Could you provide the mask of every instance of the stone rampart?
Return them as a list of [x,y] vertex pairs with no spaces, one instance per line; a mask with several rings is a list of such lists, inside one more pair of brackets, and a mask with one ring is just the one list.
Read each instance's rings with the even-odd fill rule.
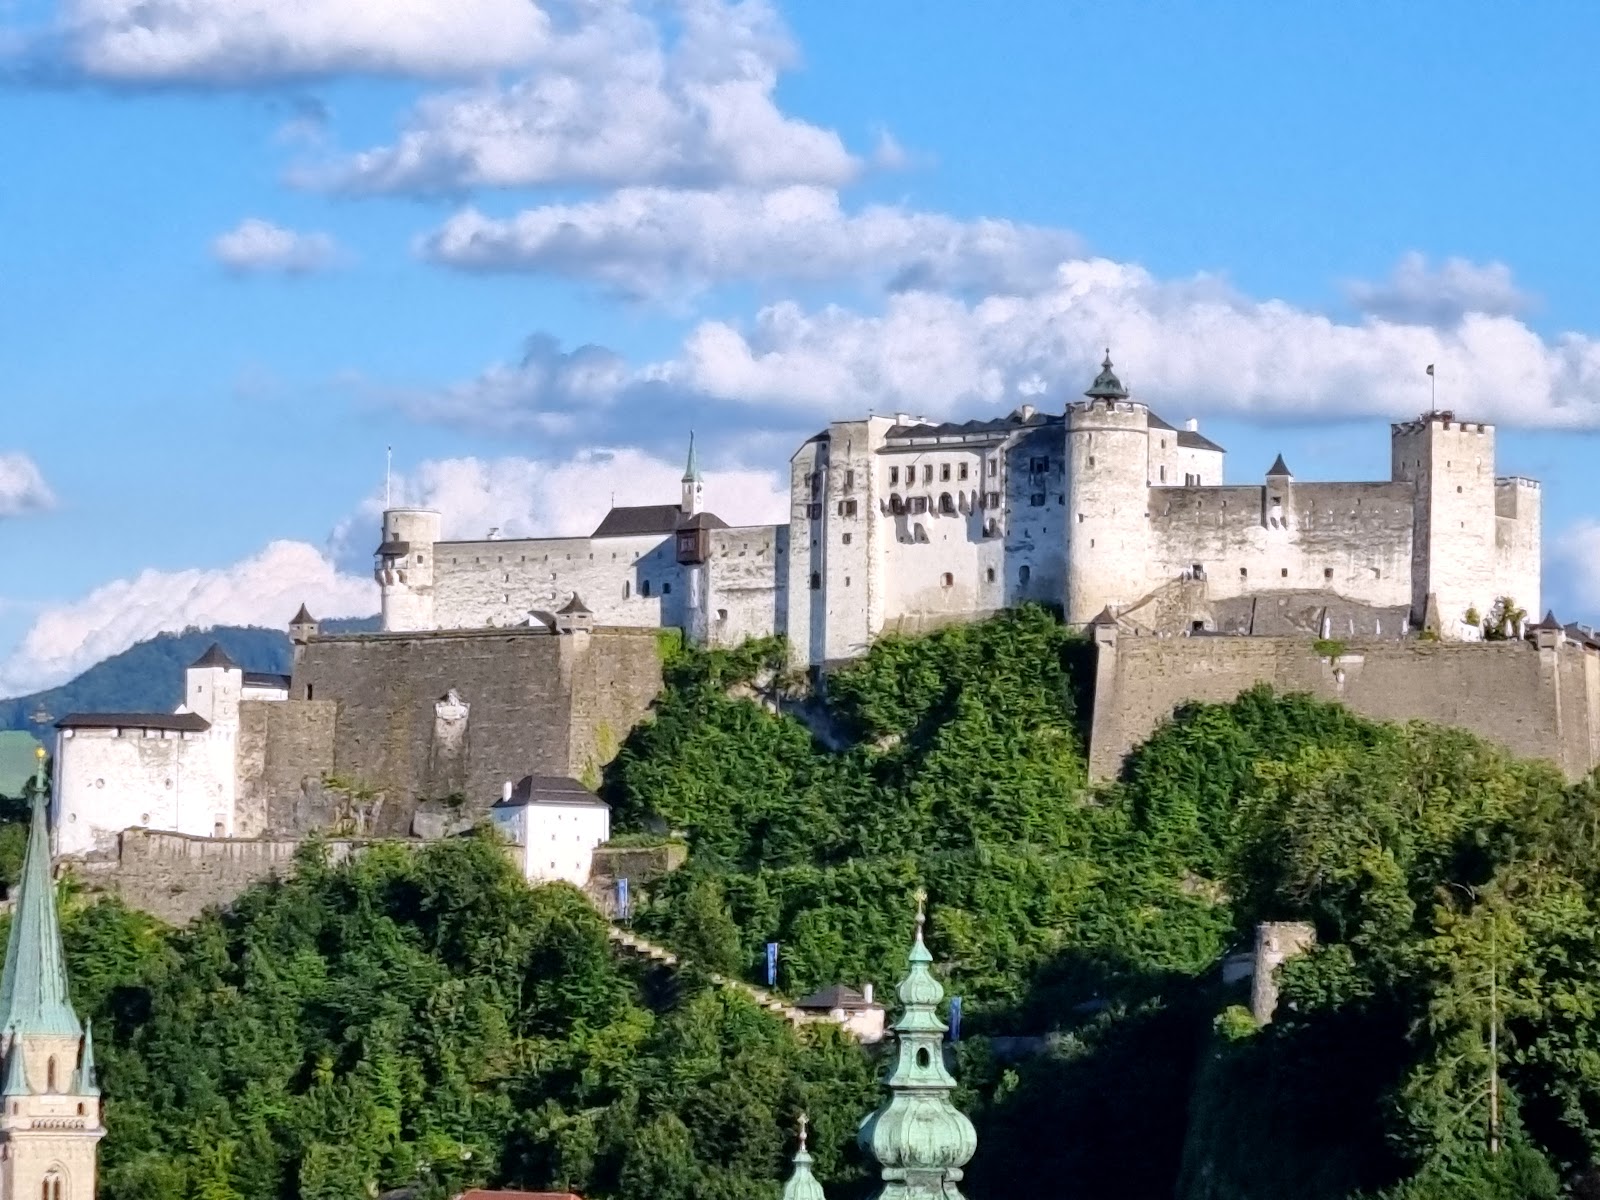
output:
[[1573,779],[1600,765],[1600,654],[1570,642],[1549,648],[1518,641],[1470,643],[1363,641],[1319,644],[1309,637],[1139,637],[1097,628],[1096,693],[1091,728],[1090,769],[1093,779],[1115,778],[1126,756],[1186,702],[1228,702],[1255,685],[1268,684],[1281,693],[1302,692],[1341,702],[1368,718],[1401,722],[1418,720],[1465,729],[1524,757],[1551,760]]

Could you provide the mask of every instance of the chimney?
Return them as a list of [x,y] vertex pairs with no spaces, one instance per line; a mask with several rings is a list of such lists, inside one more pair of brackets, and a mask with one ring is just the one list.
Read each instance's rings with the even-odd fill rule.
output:
[[1185,421],[1185,430],[1191,432],[1198,432],[1198,420],[1194,418],[1190,418]]
[[1030,404],[1022,404],[1019,410],[1022,420],[1025,422],[1031,419],[1036,413],[1036,409],[1034,405]]
[[863,996],[865,1003],[870,1004],[874,1003],[874,985],[869,982],[864,984],[863,989]]
[[512,781],[508,779],[503,783],[502,798],[503,801],[508,802],[512,799],[513,791],[513,785]]

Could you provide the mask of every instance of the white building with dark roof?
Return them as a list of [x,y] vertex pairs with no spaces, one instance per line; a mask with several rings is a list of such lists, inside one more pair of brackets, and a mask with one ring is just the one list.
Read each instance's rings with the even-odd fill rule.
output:
[[515,860],[524,877],[537,883],[563,880],[581,888],[589,881],[594,849],[610,838],[610,806],[577,780],[554,776],[530,776],[515,784],[507,781],[502,799],[490,808],[490,822],[513,848]]
[[936,423],[904,414],[838,421],[802,444],[791,460],[791,508],[787,525],[731,528],[701,507],[702,486],[692,446],[680,504],[612,509],[588,538],[440,542],[438,513],[386,512],[377,565],[386,631],[476,628],[542,621],[569,596],[581,591],[600,625],[679,627],[700,644],[729,645],[755,635],[784,633],[799,664],[818,665],[858,657],[884,632],[915,632],[1033,601],[1059,606],[1070,624],[1083,626],[1104,611],[1130,632],[1398,637],[1423,628],[1446,640],[1471,639],[1501,597],[1530,613],[1540,610],[1540,493],[1537,481],[1495,475],[1494,427],[1438,411],[1391,427],[1392,475],[1386,480],[1333,483],[1298,481],[1280,456],[1256,483],[1224,484],[1225,452],[1191,421],[1175,427],[1124,388],[1108,356],[1084,397],[1053,413],[1026,404],[1004,417]]

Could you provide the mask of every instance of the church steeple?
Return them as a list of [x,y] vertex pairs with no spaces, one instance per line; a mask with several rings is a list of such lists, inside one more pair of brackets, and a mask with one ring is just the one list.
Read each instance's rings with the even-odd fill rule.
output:
[[949,1099],[957,1083],[944,1065],[943,1038],[947,1028],[935,1012],[944,990],[929,970],[933,960],[924,942],[926,892],[918,890],[915,940],[909,956],[909,972],[897,989],[904,1010],[893,1026],[897,1044],[894,1065],[886,1081],[892,1095],[885,1104],[863,1121],[858,1134],[858,1143],[881,1163],[884,1183],[877,1200],[962,1200],[958,1186],[964,1167],[976,1151],[976,1133],[968,1118]]
[[97,1192],[97,1146],[104,1133],[91,1034],[82,1027],[69,1001],[67,972],[54,896],[41,747],[39,768],[31,784],[31,823],[21,878],[14,892],[13,922],[0,984],[0,1028],[5,1059],[0,1117],[0,1200],[93,1200]]
[[793,1173],[785,1184],[781,1196],[781,1200],[826,1200],[825,1193],[811,1171],[812,1157],[807,1150],[807,1136],[808,1118],[802,1113],[799,1119],[798,1149],[793,1159]]
[[51,855],[45,808],[43,770],[44,749],[39,747],[39,770],[32,784],[32,807],[30,829],[21,879],[18,886],[4,968],[0,978],[0,1027],[23,1036],[54,1036],[78,1038],[84,1032],[68,1000],[68,985],[51,873]]
[[684,517],[691,517],[697,515],[702,511],[703,501],[704,481],[699,467],[693,431],[691,431],[685,472],[682,479],[682,492],[681,509]]

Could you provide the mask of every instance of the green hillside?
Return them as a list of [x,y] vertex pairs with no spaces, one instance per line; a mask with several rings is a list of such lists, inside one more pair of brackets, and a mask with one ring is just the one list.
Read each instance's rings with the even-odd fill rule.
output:
[[[62,686],[24,696],[0,700],[0,729],[29,730],[40,736],[42,727],[33,718],[42,710],[53,721],[73,712],[144,711],[170,711],[183,700],[184,670],[216,642],[246,670],[287,674],[290,660],[290,645],[285,631],[255,627],[219,626],[208,629],[189,628],[180,633],[163,633],[100,662]],[[335,632],[377,628],[377,617],[322,622],[322,630]]]
[[[573,1190],[592,1200],[776,1200],[788,1124],[803,1106],[816,1120],[818,1171],[834,1200],[869,1194],[852,1127],[871,1108],[879,1056],[822,1029],[799,1034],[703,985],[703,966],[758,978],[765,942],[781,943],[781,990],[900,978],[916,887],[930,891],[930,944],[949,992],[965,1000],[959,1095],[981,1138],[963,1190],[973,1200],[1023,1195],[1087,1200],[1510,1200],[1596,1193],[1600,1114],[1600,792],[1455,731],[1370,723],[1330,704],[1263,691],[1185,711],[1140,749],[1117,786],[1086,788],[1080,726],[1088,649],[1043,611],[1029,609],[921,638],[884,640],[797,716],[779,714],[781,646],[673,654],[655,720],[635,732],[605,781],[619,832],[671,827],[688,836],[691,859],[640,902],[635,924],[697,964],[674,979],[632,975],[608,954],[599,922],[565,886],[525,890],[482,841],[376,853],[336,869],[310,864],[297,881],[254,888],[233,910],[173,935],[104,902],[75,912],[68,944],[80,997],[106,1047],[105,1200],[332,1200],[420,1181],[423,1200],[442,1198],[470,1182]],[[1262,919],[1312,921],[1320,948],[1284,969],[1277,1020],[1258,1029],[1219,967]],[[1490,1082],[1500,1113],[1490,1154]]]

